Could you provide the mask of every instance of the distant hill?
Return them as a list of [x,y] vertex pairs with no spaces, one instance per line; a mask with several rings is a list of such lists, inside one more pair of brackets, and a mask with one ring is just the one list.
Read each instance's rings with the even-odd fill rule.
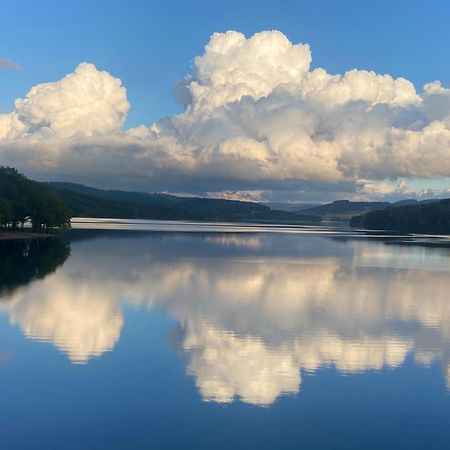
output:
[[331,220],[350,220],[353,216],[361,214],[369,211],[383,209],[391,205],[389,202],[354,202],[347,200],[339,200],[331,203],[322,205],[307,209],[302,210],[301,213],[306,214],[312,214],[317,215],[324,219]]
[[434,203],[440,201],[434,199],[419,201],[412,199],[406,199],[394,203],[384,202],[354,202],[347,200],[339,200],[331,203],[318,206],[311,208],[301,210],[301,214],[310,214],[317,215],[323,219],[330,220],[348,221],[354,216],[361,215],[371,211],[382,210],[388,207],[395,207],[419,204]]
[[273,202],[265,202],[267,203],[262,203],[262,204],[271,208],[272,209],[293,212],[300,212],[304,210],[313,208],[314,207],[319,206],[322,204],[320,203],[295,203]]
[[367,229],[380,230],[388,230],[401,232],[435,234],[450,234],[450,199],[431,202],[419,202],[405,206],[389,207],[382,210],[369,212],[352,218],[350,224],[355,227],[362,227]]
[[53,182],[48,184],[69,207],[75,216],[84,217],[102,217],[140,219],[189,220],[224,221],[282,222],[288,223],[311,222],[320,222],[320,218],[314,215],[300,214],[272,209],[267,206],[256,203],[217,199],[193,197],[182,197],[166,194],[97,189],[79,184],[71,183]]

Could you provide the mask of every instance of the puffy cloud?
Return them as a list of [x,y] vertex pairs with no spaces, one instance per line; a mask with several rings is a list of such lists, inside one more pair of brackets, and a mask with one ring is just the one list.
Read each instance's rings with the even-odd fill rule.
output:
[[4,161],[43,178],[59,177],[106,186],[177,192],[205,193],[257,191],[263,193],[290,191],[310,197],[326,190],[330,196],[384,196],[383,188],[376,190],[374,184],[386,184],[385,180],[411,177],[429,179],[450,176],[450,91],[437,81],[425,85],[420,94],[409,80],[363,70],[351,70],[343,74],[330,74],[323,68],[311,69],[311,52],[307,44],[293,44],[280,31],[264,31],[247,38],[241,32],[213,33],[202,55],[195,58],[192,72],[175,86],[175,95],[186,108],[182,113],[159,121],[148,127],[144,125],[124,131],[122,127],[128,108],[125,90],[119,80],[89,64],[83,63],[71,74],[59,81],[34,86],[25,99],[17,99],[15,111],[0,116],[0,153]]
[[15,103],[15,111],[10,114],[0,116],[0,138],[16,140],[25,139],[31,136],[42,139],[60,138],[65,139],[78,136],[89,136],[111,133],[120,129],[124,122],[129,106],[126,96],[126,92],[118,79],[105,72],[99,72],[93,64],[82,63],[78,66],[75,71],[59,81],[37,85],[30,90],[25,99],[18,99]]
[[210,109],[225,105],[239,100],[246,95],[256,99],[269,95],[277,86],[288,83],[297,83],[308,70],[311,60],[311,53],[308,45],[299,44],[294,46],[280,31],[266,31],[258,33],[248,39],[241,33],[229,31],[225,33],[214,33],[205,49],[205,54],[195,59],[195,77],[188,87],[191,93],[195,107]]

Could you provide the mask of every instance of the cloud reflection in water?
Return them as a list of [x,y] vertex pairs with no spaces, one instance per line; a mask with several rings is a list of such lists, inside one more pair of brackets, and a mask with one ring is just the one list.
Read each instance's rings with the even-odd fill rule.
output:
[[324,366],[334,366],[339,372],[354,373],[399,367],[411,351],[417,364],[428,365],[435,359],[440,359],[446,379],[450,384],[450,270],[448,249],[387,245],[381,241],[331,239],[317,235],[155,234],[138,237],[73,241],[71,259],[57,272],[11,293],[3,307],[8,313],[11,323],[19,326],[28,337],[51,342],[75,363],[85,363],[91,358],[113,349],[119,339],[123,324],[122,307],[128,304],[163,311],[176,319],[182,332],[179,344],[187,359],[187,373],[193,376],[203,399],[218,402],[229,402],[236,398],[251,404],[269,405],[283,394],[296,394],[300,388],[302,371],[313,372]]

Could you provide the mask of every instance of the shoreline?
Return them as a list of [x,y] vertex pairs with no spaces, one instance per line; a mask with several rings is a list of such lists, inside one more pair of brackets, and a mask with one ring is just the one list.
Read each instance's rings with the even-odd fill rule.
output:
[[10,240],[31,239],[46,238],[54,236],[54,235],[46,233],[39,233],[24,231],[10,230],[12,231],[6,230],[0,230],[0,241],[5,240]]

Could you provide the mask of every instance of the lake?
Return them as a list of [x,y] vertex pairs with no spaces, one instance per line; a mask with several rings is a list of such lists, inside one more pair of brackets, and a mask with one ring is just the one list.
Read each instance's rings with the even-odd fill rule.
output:
[[196,449],[449,449],[450,443],[450,238],[374,234],[338,227],[255,226],[248,224],[211,224],[81,219],[60,239],[0,241],[0,448],[7,450]]

